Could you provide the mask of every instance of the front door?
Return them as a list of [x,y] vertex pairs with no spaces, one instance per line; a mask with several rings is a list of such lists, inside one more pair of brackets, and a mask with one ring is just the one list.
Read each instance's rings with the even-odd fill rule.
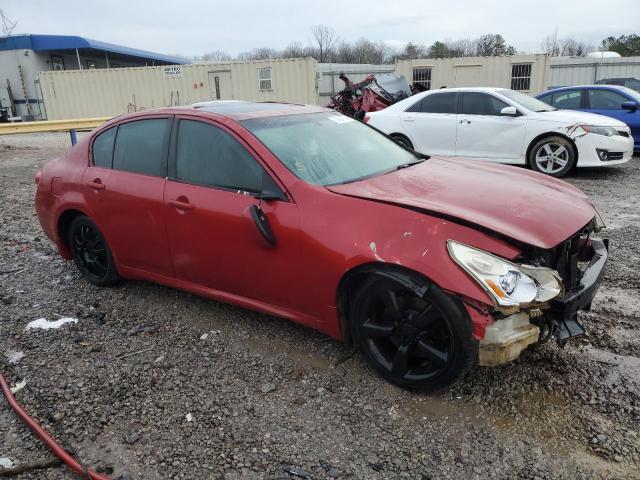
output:
[[171,118],[148,118],[124,123],[107,130],[96,137],[92,145],[92,163],[85,171],[83,178],[85,199],[95,216],[94,220],[105,236],[119,263],[126,266],[169,277],[174,276],[167,243],[163,204],[167,160],[166,156]]
[[587,89],[586,107],[585,111],[608,116],[624,122],[630,127],[636,150],[640,145],[640,108],[633,110],[626,109],[622,107],[623,103],[635,100],[613,90],[601,89]]
[[[296,309],[297,301],[290,293],[299,282],[299,218],[297,206],[294,202],[277,200],[259,202],[255,194],[262,190],[264,169],[245,145],[231,132],[215,124],[182,118],[173,141],[170,175],[165,191],[165,213],[170,247],[177,278],[192,283],[240,297],[255,299],[269,304]],[[269,245],[261,235],[251,215],[251,206],[260,204],[277,240],[276,246]]]
[[505,116],[500,113],[502,109],[509,106],[507,103],[490,94],[481,92],[462,92],[460,103],[460,112],[457,117],[456,156],[482,158],[505,162],[515,161],[522,156],[526,116]]
[[212,100],[229,100],[234,99],[233,92],[231,75],[231,71],[225,70],[215,71],[208,72],[210,95]]

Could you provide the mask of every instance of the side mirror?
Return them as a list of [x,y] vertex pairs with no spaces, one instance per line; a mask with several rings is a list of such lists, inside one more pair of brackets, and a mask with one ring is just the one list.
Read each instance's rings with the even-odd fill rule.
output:
[[629,111],[634,111],[638,109],[638,105],[636,102],[632,101],[626,101],[621,104],[621,107],[624,109],[631,110]]
[[518,114],[516,107],[512,106],[508,106],[501,109],[500,114],[503,116],[517,116]]

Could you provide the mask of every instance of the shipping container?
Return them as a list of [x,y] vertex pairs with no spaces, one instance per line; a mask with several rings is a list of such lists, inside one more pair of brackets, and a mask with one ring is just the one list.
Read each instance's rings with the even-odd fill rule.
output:
[[612,58],[604,57],[600,58],[594,57],[557,57],[551,59],[550,68],[550,78],[547,88],[563,86],[586,85],[592,84],[599,80],[605,79],[622,78],[636,78],[640,79],[640,57],[630,57]]
[[541,54],[489,57],[470,57],[427,59],[397,60],[395,71],[396,75],[404,75],[409,83],[418,82],[428,89],[435,89],[447,87],[496,87],[509,88],[533,95],[542,92],[548,83],[548,74],[549,56]]
[[238,61],[150,67],[40,72],[39,79],[48,119],[55,120],[61,119],[111,116],[154,108],[192,104],[196,102],[212,100],[282,101],[309,104],[318,104],[316,61],[311,58],[300,59],[281,59],[258,61]]

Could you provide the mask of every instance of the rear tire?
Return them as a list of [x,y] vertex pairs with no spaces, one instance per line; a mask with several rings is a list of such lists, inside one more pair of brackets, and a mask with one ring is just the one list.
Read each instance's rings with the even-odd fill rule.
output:
[[412,143],[406,136],[399,134],[392,134],[391,137],[392,139],[403,146],[412,150],[414,150],[414,147]]
[[477,342],[473,337],[471,323],[464,308],[458,300],[446,294],[435,285],[430,285],[420,278],[412,279],[428,289],[421,297],[400,282],[381,275],[374,274],[358,289],[351,304],[350,319],[351,334],[355,344],[367,361],[384,379],[397,386],[414,391],[433,392],[449,387],[464,375],[476,361],[478,349]]
[[73,256],[73,260],[85,279],[97,286],[103,287],[113,285],[119,282],[120,277],[117,272],[111,251],[104,237],[94,222],[86,216],[78,216],[73,221],[69,230],[68,244]]
[[558,178],[565,176],[573,169],[577,162],[577,155],[573,144],[565,138],[558,136],[544,137],[531,148],[529,156],[529,165],[534,171]]

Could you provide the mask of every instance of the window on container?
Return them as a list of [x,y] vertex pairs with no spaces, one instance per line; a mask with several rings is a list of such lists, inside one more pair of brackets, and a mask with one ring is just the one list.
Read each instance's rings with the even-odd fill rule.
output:
[[119,125],[115,143],[113,162],[113,169],[142,174],[162,177],[166,176],[166,142],[169,123],[169,119],[145,119],[126,123]]
[[245,191],[255,193],[261,191],[263,169],[246,149],[234,138],[223,130],[212,125],[197,121],[181,120],[179,127],[177,141],[175,177],[179,180],[199,185]]
[[418,67],[413,69],[412,80],[414,84],[419,84],[429,90],[431,86],[431,74],[432,68]]
[[112,166],[113,150],[117,127],[113,127],[98,135],[93,142],[92,151],[93,163],[94,167],[111,168]]
[[524,64],[512,64],[511,81],[511,89],[519,91],[529,91],[531,78],[532,64],[528,63]]
[[259,90],[263,91],[264,90],[272,90],[272,67],[266,67],[264,68],[257,68],[259,84]]

